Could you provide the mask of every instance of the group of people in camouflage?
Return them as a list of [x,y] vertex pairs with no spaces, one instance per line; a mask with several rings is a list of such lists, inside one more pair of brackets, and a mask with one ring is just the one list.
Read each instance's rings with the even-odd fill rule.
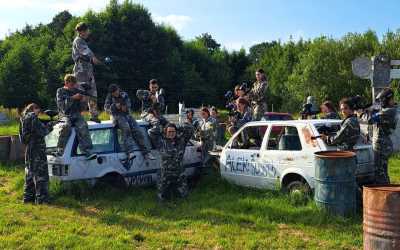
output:
[[[380,105],[380,110],[369,115],[368,122],[373,127],[372,134],[372,142],[375,164],[375,184],[390,184],[390,179],[388,173],[388,160],[393,151],[393,144],[390,137],[397,124],[397,107],[394,100],[394,93],[392,89],[386,88],[379,93],[376,98],[377,101]],[[359,119],[361,118],[356,114],[358,113],[362,114],[356,109],[354,101],[350,98],[345,98],[340,101],[340,110],[343,116],[344,120],[342,121],[340,130],[334,135],[321,135],[328,145],[335,145],[341,150],[354,150],[354,147],[360,138],[361,133]],[[324,112],[326,114],[325,119],[337,119],[338,117],[331,102],[324,102],[321,108]]]
[[[208,152],[214,149],[216,145],[223,145],[225,131],[219,122],[218,111],[215,107],[209,108],[203,107],[200,111],[200,119],[195,119],[193,110],[187,110],[187,121],[180,126],[167,121],[163,115],[166,107],[164,90],[160,89],[156,78],[149,81],[149,90],[137,90],[136,96],[142,103],[142,109],[141,118],[149,123],[148,133],[153,147],[159,150],[162,162],[158,187],[158,198],[162,201],[169,198],[173,192],[178,193],[182,198],[188,195],[188,186],[182,163],[186,145],[191,138],[200,140],[203,164],[207,163],[210,158]],[[56,99],[61,127],[56,155],[62,156],[73,126],[77,135],[80,150],[88,161],[98,158],[93,149],[87,123],[81,114],[88,106],[91,121],[100,122],[98,117],[96,85],[93,72],[93,65],[102,63],[89,48],[86,40],[89,35],[88,26],[84,23],[80,23],[75,27],[78,34],[73,42],[72,55],[75,64],[73,74],[67,74],[64,79],[64,86],[57,90]],[[35,104],[29,104],[22,113],[20,135],[21,139],[26,146],[26,171],[23,201],[41,204],[49,202],[48,189],[49,180],[46,153],[45,137],[52,129],[52,123],[45,124],[39,119],[40,107]],[[104,109],[110,116],[112,121],[122,132],[123,144],[128,160],[134,157],[134,144],[138,145],[146,160],[155,160],[150,148],[145,145],[143,135],[136,121],[131,115],[132,105],[128,94],[115,84],[111,84],[105,102]],[[376,169],[376,183],[385,184],[390,182],[387,170],[388,158],[393,150],[390,138],[391,131],[396,127],[396,110],[393,91],[386,88],[378,97],[382,105],[381,110],[371,116],[369,122],[374,125],[373,147],[375,155]],[[235,98],[231,104],[234,108],[234,113],[230,115],[227,130],[232,135],[248,122],[260,120],[266,111],[266,93],[268,85],[265,73],[262,69],[258,69],[255,75],[256,81],[249,90],[240,86],[235,86]],[[340,102],[340,110],[344,119],[337,134],[333,136],[321,135],[328,145],[337,145],[340,150],[352,150],[360,136],[360,126],[351,100],[346,98]],[[339,118],[331,102],[326,102],[320,107],[328,119],[335,119]],[[81,89],[83,83],[90,86],[86,92]]]

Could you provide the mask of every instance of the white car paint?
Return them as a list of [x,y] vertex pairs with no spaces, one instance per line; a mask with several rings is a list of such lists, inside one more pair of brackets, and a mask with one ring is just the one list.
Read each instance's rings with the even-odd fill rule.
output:
[[[223,148],[220,154],[220,168],[221,176],[229,181],[239,185],[252,187],[273,189],[287,185],[287,181],[296,178],[305,180],[312,189],[314,188],[314,153],[320,151],[328,151],[337,150],[336,147],[329,146],[321,139],[311,139],[311,137],[320,135],[317,128],[323,125],[334,127],[339,127],[341,120],[292,120],[290,121],[266,121],[252,122],[248,123],[233,135]],[[359,183],[367,183],[373,178],[374,172],[372,146],[364,143],[361,138],[359,142],[356,146],[357,160],[358,165],[356,175]],[[260,139],[262,142],[260,147],[245,149],[238,149],[235,143],[245,130],[251,132],[250,128],[262,131],[261,127],[267,127],[264,135]],[[282,137],[295,137],[295,128],[299,137],[294,144],[281,144],[291,147],[295,144],[297,150],[289,149],[280,146]],[[279,134],[279,146],[272,135],[278,134],[276,126],[288,126],[292,133],[284,134]],[[270,144],[267,143],[271,137]]]
[[[151,184],[157,182],[161,161],[160,154],[156,149],[152,149],[152,154],[157,158],[154,160],[145,160],[139,148],[135,151],[136,157],[127,164],[122,164],[127,157],[117,136],[118,136],[118,129],[114,127],[111,121],[104,121],[98,125],[98,123],[88,122],[90,132],[95,152],[99,155],[96,160],[87,161],[83,155],[79,154],[79,150],[77,146],[77,140],[75,130],[73,129],[66,146],[63,156],[57,157],[49,154],[55,147],[59,133],[59,128],[57,125],[53,132],[46,137],[46,143],[49,151],[47,156],[49,172],[50,178],[63,181],[86,180],[95,181],[104,176],[111,174],[123,177],[127,185],[135,186]],[[197,151],[200,146],[198,142],[194,141],[190,141],[186,149],[183,162],[187,176],[193,175],[196,167],[201,167],[201,153]],[[138,124],[142,130],[145,139],[145,143],[150,146],[150,142],[146,130],[148,123],[138,120]]]

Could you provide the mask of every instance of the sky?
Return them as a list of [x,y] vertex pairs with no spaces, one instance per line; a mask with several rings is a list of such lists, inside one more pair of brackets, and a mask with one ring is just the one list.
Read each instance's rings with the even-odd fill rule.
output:
[[[224,47],[230,50],[247,49],[253,45],[265,41],[280,40],[284,42],[289,40],[310,39],[323,35],[339,38],[349,32],[364,32],[370,29],[375,30],[380,38],[389,30],[396,31],[400,26],[400,0],[387,0],[383,1],[371,0],[280,0],[133,0],[133,2],[142,4],[150,11],[154,20],[158,23],[163,23],[174,27],[184,40],[190,40],[203,33],[209,33]],[[109,0],[0,0],[0,39],[4,38],[9,33],[22,28],[27,24],[49,23],[52,17],[60,11],[67,10],[74,15],[82,15],[89,9],[99,11],[105,7]]]

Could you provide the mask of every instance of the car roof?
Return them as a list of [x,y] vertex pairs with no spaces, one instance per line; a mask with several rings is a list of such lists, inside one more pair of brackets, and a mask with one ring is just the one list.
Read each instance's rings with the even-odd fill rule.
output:
[[[94,129],[111,128],[115,126],[111,120],[107,120],[105,121],[101,121],[101,123],[98,123],[90,121],[86,122],[88,123],[89,129]],[[142,120],[137,120],[137,124],[140,126],[145,126],[149,123]]]
[[287,116],[291,116],[291,114],[289,113],[273,112],[265,112],[264,116],[265,115],[272,115]]
[[279,124],[296,125],[304,125],[311,124],[309,125],[329,124],[337,124],[341,123],[341,120],[335,119],[313,119],[311,120],[286,120],[266,121],[255,121],[247,123],[246,126],[255,125],[260,125],[258,126],[267,125],[272,125],[276,124],[281,125]]

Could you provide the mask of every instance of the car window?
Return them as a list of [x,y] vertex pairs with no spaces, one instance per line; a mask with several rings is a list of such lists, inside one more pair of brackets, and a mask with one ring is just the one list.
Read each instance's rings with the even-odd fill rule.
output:
[[59,134],[61,129],[61,126],[54,126],[53,130],[45,137],[45,140],[47,149],[49,149],[56,148],[58,143]]
[[[147,128],[142,126],[139,126],[140,130],[144,139],[144,142],[147,148],[152,148],[152,146],[147,133]],[[119,148],[118,151],[120,152],[124,151],[123,152],[127,151],[123,142],[122,133],[122,132],[119,128],[118,130],[118,144]],[[140,150],[139,146],[137,144],[134,139],[134,150]]]
[[[100,153],[113,152],[114,150],[114,140],[113,131],[110,127],[106,129],[102,129],[90,130],[90,135],[92,142],[93,147],[92,151],[95,153]],[[78,151],[76,151],[78,155],[82,154],[78,144],[77,150]]]
[[266,131],[267,131],[268,126],[247,126],[249,127],[245,127],[239,134],[238,133],[232,141],[231,148],[235,149],[260,150],[262,142]]
[[271,131],[268,140],[267,149],[270,150],[285,150],[298,151],[302,150],[302,147],[298,131],[296,127],[294,126],[286,126],[276,125],[271,127]]

